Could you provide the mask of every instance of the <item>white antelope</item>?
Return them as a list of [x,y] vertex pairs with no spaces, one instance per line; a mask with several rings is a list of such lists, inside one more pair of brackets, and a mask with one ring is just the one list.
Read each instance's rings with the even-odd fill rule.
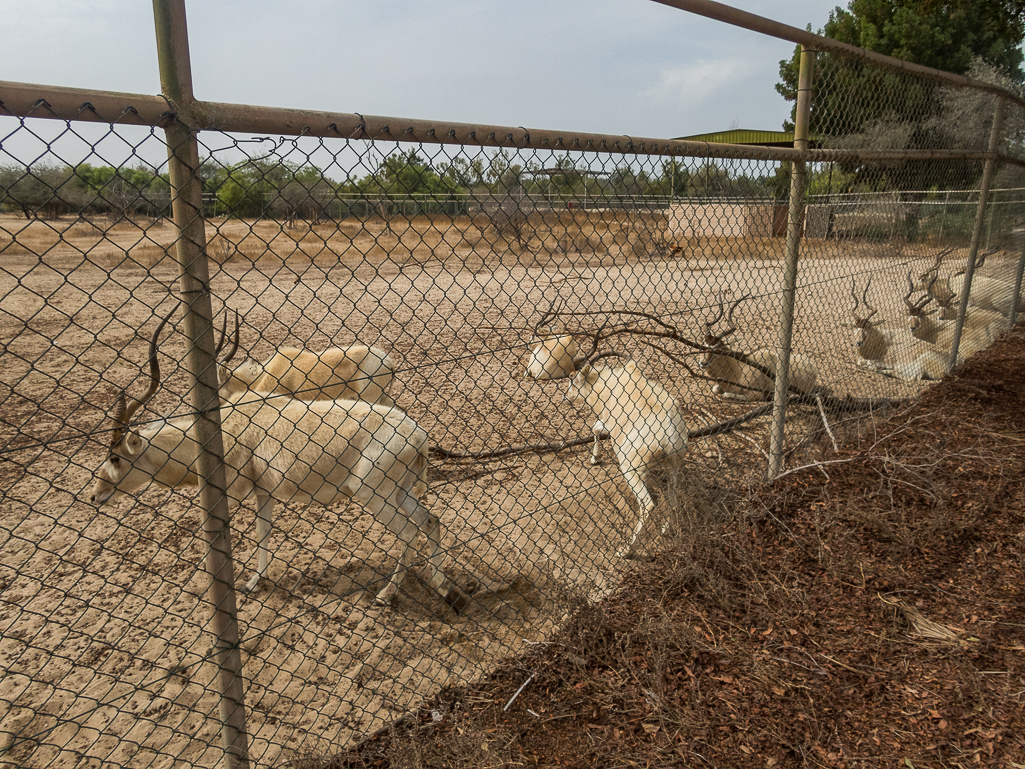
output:
[[870,320],[877,312],[866,300],[871,280],[863,292],[862,302],[867,310],[872,310],[863,318],[857,314],[859,305],[853,281],[851,293],[855,303],[853,309],[855,336],[854,340],[859,356],[859,365],[874,370],[883,375],[908,381],[941,379],[946,373],[949,360],[949,353],[936,346],[914,337],[906,327],[884,328]]
[[542,328],[550,328],[546,322],[549,318],[554,318],[557,313],[553,304],[534,326],[533,335],[528,344],[530,353],[525,375],[538,380],[551,380],[572,377],[586,356],[580,356],[578,347],[573,336],[569,334],[556,334],[549,330],[543,332]]
[[[713,333],[712,326],[722,319],[724,313],[723,300],[720,294],[718,313],[704,323],[704,343],[709,348],[698,365],[708,377],[715,380],[712,391],[726,399],[745,401],[763,400],[772,397],[775,385],[774,379],[778,363],[778,356],[774,351],[764,348],[745,354],[733,351],[724,339],[736,331],[733,314],[739,304],[749,297],[744,296],[732,304],[727,314],[727,328],[717,334]],[[817,367],[812,359],[799,353],[793,353],[790,358],[789,385],[804,393],[811,393],[816,386],[818,374]],[[771,377],[759,369],[748,364],[742,358],[773,373]]]
[[[327,349],[320,353],[300,348],[281,347],[264,363],[245,361],[233,367],[227,365],[238,349],[238,319],[237,314],[233,346],[218,366],[219,391],[223,400],[236,401],[245,392],[288,395],[303,401],[324,400],[358,400],[391,407],[395,404],[389,393],[397,367],[386,351],[363,345]],[[226,341],[223,335],[217,347],[218,354]]]
[[[997,312],[1004,316],[1009,316],[1015,304],[1014,287],[1013,283],[977,274],[973,275],[969,300],[969,305],[986,310]],[[915,288],[926,291],[934,298],[940,300],[960,302],[965,283],[965,274],[963,270],[940,278],[939,269],[943,259],[950,249],[938,254],[934,265],[919,275]],[[976,269],[980,271],[990,253],[984,253],[977,258]]]
[[[904,299],[909,317],[908,326],[915,337],[949,351],[952,346],[956,328],[954,320],[943,318],[943,311],[949,309],[949,300],[937,309],[931,310],[925,309],[933,299],[928,293],[916,301],[911,301],[913,283],[909,272],[908,278],[909,290]],[[958,354],[959,362],[973,353],[990,345],[1006,324],[1006,318],[998,313],[977,308],[971,308],[966,315]],[[956,310],[952,313],[956,319]]]
[[[258,570],[243,590],[255,588],[267,573],[274,502],[314,502],[327,505],[355,500],[402,541],[402,550],[388,584],[375,596],[378,603],[389,604],[412,561],[417,534],[424,533],[430,546],[431,585],[457,613],[468,604],[468,595],[446,577],[441,568],[440,520],[419,502],[427,487],[428,435],[398,408],[347,400],[300,401],[284,395],[242,403],[222,403],[220,410],[228,500],[236,506],[252,495],[257,503]],[[201,447],[193,436],[194,416],[161,419],[139,428],[131,425],[132,418],[156,392],[160,378],[155,345],[169,314],[152,334],[149,351],[151,385],[143,396],[126,406],[124,391],[118,397],[109,452],[99,469],[88,500],[99,507],[117,493],[128,494],[152,482],[168,488],[199,485],[194,467]]]
[[653,466],[662,460],[686,451],[688,430],[682,411],[674,398],[664,387],[645,378],[633,360],[618,368],[592,365],[608,353],[591,359],[580,367],[572,381],[567,397],[576,404],[587,403],[597,415],[592,464],[600,459],[599,429],[610,433],[620,470],[639,504],[638,519],[629,541],[618,552],[618,556],[635,557],[655,504],[646,484]]

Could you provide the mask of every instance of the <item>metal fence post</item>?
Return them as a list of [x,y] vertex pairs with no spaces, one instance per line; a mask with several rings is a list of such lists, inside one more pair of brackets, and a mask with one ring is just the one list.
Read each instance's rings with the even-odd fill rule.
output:
[[1020,252],[1019,261],[1015,272],[1014,293],[1015,300],[1012,303],[1008,321],[1008,328],[1012,328],[1015,324],[1017,319],[1019,298],[1020,298],[1023,278],[1023,272],[1025,272],[1025,227],[1016,229],[1015,233],[1020,244]]
[[[776,371],[770,444],[770,455],[767,473],[769,480],[777,476],[782,468],[789,370],[797,280],[799,248],[802,231],[807,170],[805,159],[794,159],[792,169],[782,299],[780,315],[778,357]],[[802,46],[795,122],[794,147],[805,152],[808,148],[809,120],[815,57],[815,52]]]
[[193,435],[200,447],[196,468],[200,481],[200,502],[203,511],[202,528],[209,547],[205,562],[209,576],[208,599],[213,609],[211,628],[217,639],[215,660],[221,689],[219,704],[226,769],[248,766],[248,740],[246,730],[242,668],[230,534],[230,521],[225,474],[218,394],[202,189],[197,173],[199,166],[198,141],[190,127],[190,109],[194,102],[184,0],[153,0],[153,4],[162,91],[176,111],[176,118],[166,126],[172,194],[172,216],[178,231],[175,252],[179,266],[181,295],[186,302],[184,330],[188,339],[187,366],[193,380],[191,402],[197,416]]
[[948,365],[948,371],[953,369],[957,362],[960,342],[967,310],[976,261],[987,213],[988,200],[996,163],[995,154],[999,148],[1005,105],[1005,97],[997,96],[988,149],[990,156],[985,162],[981,183],[976,217],[963,286]]

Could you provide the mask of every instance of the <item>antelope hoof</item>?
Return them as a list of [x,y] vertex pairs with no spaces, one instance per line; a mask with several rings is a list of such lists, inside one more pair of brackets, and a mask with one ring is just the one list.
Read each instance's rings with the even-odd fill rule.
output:
[[256,574],[241,587],[242,592],[247,594],[255,591],[260,583],[260,575]]
[[636,543],[630,543],[619,548],[616,553],[617,557],[625,559],[637,559],[638,555],[636,551]]
[[395,592],[385,589],[378,594],[374,599],[374,603],[379,606],[387,607],[391,606],[395,593]]
[[453,586],[445,596],[445,600],[456,614],[462,614],[470,601],[470,596],[466,593],[456,586]]

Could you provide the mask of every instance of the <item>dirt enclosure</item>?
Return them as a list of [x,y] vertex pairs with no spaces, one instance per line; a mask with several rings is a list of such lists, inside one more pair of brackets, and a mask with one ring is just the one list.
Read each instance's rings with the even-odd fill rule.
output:
[[411,769],[415,767],[654,767],[677,766],[864,769],[879,767],[954,769],[1025,766],[1025,533],[1025,387],[1025,335],[1020,326],[942,382],[849,440],[827,463],[783,477],[773,485],[734,495],[729,513],[689,527],[648,564],[638,565],[607,601],[585,608],[550,640],[471,687],[453,687],[427,702],[409,718],[348,752],[304,756],[296,769]]
[[[151,489],[96,510],[80,500],[109,440],[105,417],[120,389],[143,390],[147,336],[174,303],[177,268],[166,254],[174,236],[170,226],[119,225],[96,232],[85,224],[28,222],[3,217],[7,241],[0,256],[0,440],[5,448],[0,458],[0,668],[0,760],[22,766],[215,765],[220,760],[219,727],[199,514],[192,491]],[[528,238],[489,231],[473,222],[422,220],[286,230],[276,223],[213,222],[210,231],[214,308],[239,310],[243,352],[261,361],[283,344],[322,348],[359,342],[386,348],[400,361],[395,399],[445,450],[468,451],[557,441],[588,434],[593,417],[564,401],[566,383],[525,379],[526,343],[541,313],[554,304],[571,311],[643,310],[696,335],[721,291],[752,295],[738,312],[737,347],[775,344],[780,282],[780,244],[770,239],[700,239],[674,251],[622,223],[586,219],[547,223]],[[570,611],[612,592],[625,565],[612,557],[633,521],[611,462],[592,468],[580,449],[474,462],[435,462],[426,504],[442,517],[447,573],[462,585],[486,585],[464,615],[455,617],[419,576],[407,575],[394,607],[376,608],[371,600],[397,557],[395,543],[378,522],[357,507],[279,506],[275,514],[270,573],[274,586],[238,596],[251,756],[261,766],[304,752],[334,750],[414,708],[439,688],[476,680],[499,660],[550,638]],[[809,244],[801,278],[794,346],[818,361],[822,383],[838,395],[901,397],[922,389],[858,369],[850,342],[849,281],[873,278],[871,297],[888,312],[900,306],[903,273],[929,261],[929,249],[896,254],[860,244]],[[688,456],[690,471],[718,488],[758,474],[766,441],[764,420],[742,435],[694,442]],[[625,338],[618,346],[682,400],[694,428],[745,410],[712,398],[708,384],[648,347]],[[184,336],[172,329],[159,344],[164,381],[147,417],[185,412]],[[255,568],[254,510],[244,503],[232,518],[237,585]],[[796,410],[788,441],[790,467],[822,449],[821,422]],[[570,331],[594,331],[602,317],[572,316],[561,324]],[[513,587],[501,597],[486,590],[492,583]]]

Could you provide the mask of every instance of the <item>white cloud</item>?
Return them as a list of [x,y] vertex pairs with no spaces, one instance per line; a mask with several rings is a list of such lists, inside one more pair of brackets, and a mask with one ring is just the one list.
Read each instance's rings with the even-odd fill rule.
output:
[[675,102],[682,107],[700,106],[717,96],[722,101],[732,101],[738,92],[738,85],[756,73],[758,69],[752,61],[735,58],[724,58],[713,60],[700,60],[686,66],[663,70],[659,73],[658,82],[644,91],[642,97],[644,104],[665,109]]

